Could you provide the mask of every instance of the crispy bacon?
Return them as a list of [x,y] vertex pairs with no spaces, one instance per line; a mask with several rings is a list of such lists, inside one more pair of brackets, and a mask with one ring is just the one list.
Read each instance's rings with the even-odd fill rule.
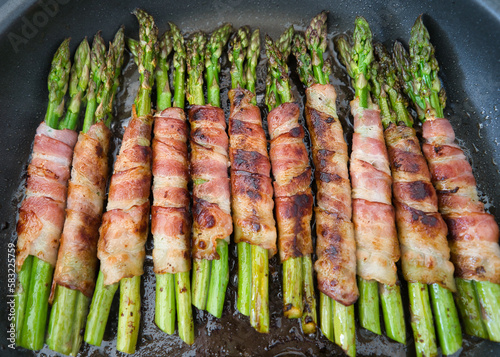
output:
[[351,109],[354,119],[354,130],[350,169],[352,188],[353,222],[356,242],[357,274],[365,280],[375,280],[386,285],[394,285],[397,280],[397,269],[395,263],[399,260],[400,254],[395,222],[395,215],[391,200],[391,186],[392,182],[387,151],[385,144],[379,108],[367,109],[359,107],[359,98],[351,102]]
[[451,251],[451,259],[455,266],[455,276],[468,280],[487,281],[500,284],[500,264],[499,229],[493,216],[485,212],[483,203],[479,199],[475,180],[472,169],[463,152],[455,142],[455,134],[451,125],[447,119],[439,118],[432,118],[425,121],[423,127],[423,151],[428,163],[432,178],[432,182],[436,189],[438,198],[440,212],[448,225],[449,233],[449,243]]
[[313,196],[310,186],[311,178],[311,170],[307,150],[304,143],[305,132],[299,121],[300,110],[296,103],[284,103],[271,111],[268,115],[268,126],[271,140],[270,149],[270,155],[274,180],[274,190],[276,209],[276,215],[279,235],[278,237],[280,256],[282,262],[290,258],[295,258],[313,253],[310,222],[312,217]]
[[142,275],[145,252],[145,243],[147,238],[150,206],[149,200],[151,180],[151,150],[150,145],[153,117],[148,115],[139,117],[134,116],[125,131],[120,151],[115,164],[108,195],[107,212],[104,213],[102,224],[99,231],[98,254],[101,264],[100,268],[104,276],[104,284],[108,285],[118,282],[122,279]]
[[159,113],[155,117],[153,148],[153,193],[154,201],[152,209],[151,229],[154,239],[154,247],[153,254],[154,270],[157,274],[185,272],[191,269],[190,227],[191,227],[189,207],[190,199],[188,188],[189,174],[187,141],[188,135],[188,129],[185,115],[183,110],[179,108],[168,108]]
[[347,151],[347,145],[344,139],[342,126],[337,116],[336,109],[336,93],[332,85],[315,84],[307,89],[306,118],[312,142],[313,160],[316,172],[315,176],[317,191],[315,213],[316,221],[317,243],[316,249],[318,258],[315,264],[317,275],[319,290],[330,297],[346,306],[353,304],[359,296],[356,280],[356,245],[351,217],[351,188],[347,165],[348,158]]
[[420,145],[413,128],[391,124],[385,131],[385,136],[392,172],[394,201],[396,212],[396,220],[400,243],[403,273],[406,281],[429,284],[436,283],[454,292],[456,289],[453,277],[454,266],[450,261],[450,250],[446,241],[447,229],[446,224],[438,212],[436,193],[430,181],[430,174],[424,157],[420,149]]
[[31,161],[28,167],[28,177],[26,187],[26,195],[21,205],[17,227],[18,240],[17,245],[16,270],[20,271],[26,258],[30,255],[35,256],[53,266],[56,264],[59,242],[65,218],[65,213],[67,188],[74,146],[77,140],[77,134],[73,131],[52,129],[43,122],[37,128]]
[[194,183],[193,188],[193,203],[192,252],[194,258],[212,260],[220,258],[216,251],[217,239],[223,239],[228,242],[233,230],[230,202],[230,181],[228,175],[229,160],[228,155],[228,137],[225,130],[226,124],[223,109],[207,105],[205,106],[193,106],[189,111],[189,119],[191,126],[190,142],[191,146],[191,177]]
[[229,128],[230,146],[229,153],[231,165],[231,179],[232,207],[235,226],[235,243],[244,242],[259,246],[269,251],[269,257],[277,253],[276,241],[276,225],[273,215],[273,190],[270,175],[271,166],[267,150],[267,142],[261,119],[260,109],[251,102],[255,96],[252,92],[238,88],[230,90],[229,97],[231,104],[231,111],[229,119]]
[[72,289],[78,290],[88,297],[92,297],[95,285],[95,280],[97,265],[97,243],[99,235],[98,231],[101,223],[108,172],[108,155],[111,133],[104,123],[100,122],[90,127],[87,133],[80,133],[73,155],[73,165],[68,190],[66,217],[61,238],[61,242],[54,274],[53,287],[57,284]]

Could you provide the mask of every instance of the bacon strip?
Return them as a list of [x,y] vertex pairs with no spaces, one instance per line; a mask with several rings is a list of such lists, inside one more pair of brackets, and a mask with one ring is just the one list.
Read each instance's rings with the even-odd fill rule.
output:
[[307,152],[304,142],[305,131],[299,121],[300,110],[298,105],[294,103],[284,103],[271,111],[268,115],[268,127],[271,139],[270,150],[270,155],[274,180],[274,190],[279,237],[278,240],[281,263],[291,258],[304,256],[313,253],[310,222],[312,217],[313,196],[310,186],[311,180],[311,169]]
[[154,203],[152,210],[151,230],[154,238],[154,247],[153,254],[154,270],[157,274],[185,272],[191,270],[190,235],[190,214],[189,209],[190,197],[188,189],[189,174],[187,141],[188,135],[188,128],[184,111],[180,108],[168,108],[156,114],[155,118],[153,147],[153,191]]
[[453,275],[454,268],[450,260],[450,250],[446,241],[447,231],[446,224],[438,212],[436,192],[430,181],[430,174],[424,157],[420,149],[420,145],[413,128],[391,124],[385,131],[385,136],[392,172],[394,201],[396,212],[396,219],[402,256],[402,266],[405,279],[410,282],[418,282],[428,284],[436,283],[452,291],[456,291]]
[[17,227],[18,240],[17,245],[16,270],[20,271],[26,258],[30,255],[35,256],[53,266],[56,264],[59,242],[65,218],[64,210],[66,205],[67,185],[69,177],[73,151],[77,138],[76,132],[67,129],[61,130],[52,129],[43,122],[37,128],[31,161],[28,167],[28,177],[26,187],[26,195],[21,205]]
[[395,223],[395,215],[391,200],[392,196],[391,187],[392,181],[387,150],[385,144],[379,108],[367,109],[359,107],[359,98],[351,102],[351,109],[354,119],[354,129],[350,168],[352,187],[352,201],[354,232],[356,241],[357,275],[366,280],[375,280],[386,285],[394,285],[397,280],[397,269],[395,263],[399,260],[400,252]]
[[92,297],[95,285],[95,279],[97,267],[97,244],[103,209],[108,172],[108,153],[111,137],[111,133],[104,123],[100,122],[91,126],[87,133],[80,133],[73,155],[73,165],[68,190],[66,216],[53,281],[53,287],[57,284],[71,289],[78,290],[88,297]]
[[251,102],[255,96],[252,92],[238,88],[230,90],[229,95],[231,106],[229,123],[231,174],[232,207],[235,226],[235,243],[244,242],[259,246],[269,251],[269,257],[277,253],[276,242],[276,225],[273,215],[273,190],[270,175],[271,166],[267,150],[267,142],[261,119],[260,109]]
[[439,118],[425,120],[423,127],[423,137],[425,141],[423,145],[423,151],[428,163],[432,178],[432,182],[437,192],[440,212],[448,225],[449,233],[449,243],[451,251],[451,259],[455,266],[455,276],[468,280],[485,281],[500,284],[500,263],[499,230],[498,225],[493,216],[485,212],[483,203],[479,199],[475,180],[472,169],[463,152],[455,142],[455,134],[451,125],[447,119]]
[[103,216],[103,221],[99,231],[98,254],[101,264],[100,270],[104,273],[104,285],[111,285],[125,278],[142,275],[145,255],[145,243],[147,238],[150,206],[149,200],[151,180],[151,150],[150,145],[153,117],[149,115],[138,117],[134,115],[125,131],[121,148],[115,164],[109,188],[107,210]]
[[229,160],[228,155],[228,137],[225,130],[226,124],[223,109],[207,105],[205,106],[193,106],[189,111],[189,119],[191,126],[190,140],[191,146],[191,177],[194,183],[193,192],[193,202],[192,253],[194,258],[212,260],[220,258],[216,251],[217,239],[223,239],[228,242],[233,230],[230,202],[230,181],[228,175]]
[[344,139],[342,126],[337,116],[336,109],[336,92],[332,85],[315,84],[307,89],[306,118],[312,142],[313,161],[315,166],[315,177],[317,188],[316,205],[315,209],[317,240],[317,250],[318,259],[315,264],[319,289],[323,293],[346,306],[353,304],[359,296],[356,280],[356,246],[353,227],[351,220],[351,188],[347,165],[348,158],[347,151],[347,145]]

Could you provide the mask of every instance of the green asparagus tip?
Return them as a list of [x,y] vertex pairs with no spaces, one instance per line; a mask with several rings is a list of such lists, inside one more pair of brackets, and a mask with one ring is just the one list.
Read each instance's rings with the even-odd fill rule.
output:
[[186,44],[186,50],[187,70],[189,75],[186,88],[186,98],[190,105],[204,105],[203,84],[203,73],[205,65],[204,58],[206,43],[207,42],[206,35],[201,31],[193,34],[188,40]]
[[311,56],[307,51],[305,36],[301,33],[295,33],[294,39],[292,47],[292,51],[296,59],[297,63],[297,69],[300,79],[304,85],[308,87],[315,83],[315,79],[313,73],[311,60]]
[[410,128],[413,124],[413,120],[407,109],[408,103],[406,99],[402,94],[401,83],[398,79],[394,62],[386,48],[380,43],[374,44],[374,52],[377,63],[373,66],[373,72],[371,77],[372,85],[372,92],[381,110],[382,122],[386,128],[390,122],[397,124],[402,123]]
[[49,104],[45,120],[50,127],[57,128],[59,119],[62,115],[64,110],[64,97],[68,88],[68,81],[71,69],[70,52],[69,48],[70,38],[66,38],[61,44],[55,54],[52,61],[51,68],[48,78]]
[[291,44],[292,46],[292,41],[294,33],[294,29],[293,26],[291,26],[285,30],[276,43],[276,47],[282,55],[283,59],[286,61],[290,54],[292,49]]
[[327,25],[326,25],[328,13],[327,11],[323,11],[317,15],[313,18],[310,24],[307,28],[305,34],[306,44],[310,49],[315,51],[320,50],[321,52],[325,52],[327,45],[326,36],[327,38]]
[[[425,118],[437,116],[442,117],[446,99],[446,95],[438,77],[439,66],[435,54],[435,50],[430,41],[430,37],[427,29],[423,23],[421,14],[417,19],[411,31],[411,35],[409,43],[411,63],[411,69],[415,76],[413,88],[415,96],[419,96],[425,100],[425,107],[421,107]],[[422,105],[417,102],[416,105]]]
[[245,26],[240,28],[235,34],[231,40],[230,43],[231,50],[228,53],[228,58],[231,63],[231,76],[232,88],[240,87],[244,88],[246,84],[246,80],[244,70],[244,61],[246,57],[249,40],[250,32],[249,28]]

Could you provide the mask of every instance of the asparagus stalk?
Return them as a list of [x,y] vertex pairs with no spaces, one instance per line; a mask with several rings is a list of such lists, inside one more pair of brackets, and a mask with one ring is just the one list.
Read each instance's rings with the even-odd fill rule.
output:
[[[412,325],[418,355],[433,355],[437,352],[435,332],[433,328],[431,304],[433,308],[438,335],[444,354],[451,354],[457,351],[461,346],[461,331],[455,307],[452,298],[451,292],[434,283],[430,285],[431,293],[430,300],[427,286],[414,282],[409,284],[410,295],[414,295],[410,299],[410,311],[412,315]],[[374,84],[373,93],[379,104],[383,116],[390,115],[383,122],[386,127],[391,121],[395,124],[399,123],[404,125],[411,126],[412,122],[407,110],[407,104],[399,90],[399,84],[397,80],[395,67],[383,45],[376,45],[375,52],[378,62],[378,74],[372,77]]]
[[[246,316],[250,316],[250,307],[252,300],[253,283],[252,280],[252,248],[250,244],[245,242],[237,242],[238,266],[238,284],[237,307],[240,312]],[[250,30],[246,27],[242,27],[236,32],[231,41],[230,45],[231,49],[228,54],[228,58],[231,63],[231,84],[232,88],[244,88],[247,82],[246,74],[244,70],[244,66],[248,47]]]
[[[205,101],[203,91],[203,77],[204,63],[202,57],[205,51],[206,42],[206,38],[205,34],[201,32],[197,32],[191,36],[186,45],[186,51],[188,78],[186,92],[187,101],[192,105],[204,105]],[[207,260],[193,259],[192,295],[192,304],[201,310],[205,310],[209,284],[211,262]]]
[[[308,87],[316,83],[323,84],[329,83],[330,66],[330,62],[323,59],[323,54],[326,50],[327,42],[327,12],[322,12],[314,17],[304,33],[296,33],[293,42],[292,51],[297,61],[297,69],[300,79],[304,85]],[[320,293],[320,326],[323,333],[327,338],[342,347],[348,355],[355,355],[355,333],[354,310],[353,306],[345,306],[335,301],[323,293]],[[306,331],[305,319],[303,318],[303,329]],[[316,313],[314,312],[313,317],[316,322]],[[304,257],[304,259],[312,259],[309,257]],[[309,279],[306,275],[304,279]],[[303,316],[307,316],[306,312]]]
[[216,107],[220,107],[220,94],[219,79],[220,65],[219,60],[222,53],[222,50],[229,38],[232,28],[231,24],[225,24],[212,33],[211,37],[207,43],[205,57],[205,76],[207,84],[207,95],[208,103]]
[[[169,335],[175,332],[176,313],[175,288],[175,278],[174,274],[167,273],[163,274],[156,274],[155,323],[160,329]],[[172,94],[170,89],[169,78],[169,68],[168,57],[173,49],[173,45],[171,31],[166,31],[159,40],[159,46],[157,63],[155,77],[157,92],[157,109],[159,112],[167,108],[171,107]]]
[[173,23],[169,23],[171,32],[172,33],[174,53],[173,59],[174,75],[174,102],[173,107],[184,108],[185,94],[185,86],[186,64],[186,49],[184,43],[184,39],[181,32],[177,26]]
[[[308,334],[316,331],[317,320],[312,267],[312,260],[310,255],[297,258],[290,258],[283,263],[284,314],[289,318],[301,318],[302,326],[304,333]],[[297,54],[297,44],[293,41],[294,37],[294,31],[292,26],[283,33],[275,46],[270,38],[266,35],[266,52],[268,59],[268,74],[266,92],[266,103],[270,110],[278,106],[282,103],[293,101],[288,73],[288,68],[286,61],[292,50]],[[299,50],[305,50],[305,46]],[[306,42],[302,40],[302,45]]]
[[[155,322],[160,329],[169,334],[175,333],[175,325],[176,311],[178,318],[178,326],[180,338],[189,344],[194,343],[194,325],[191,306],[191,292],[189,276],[189,272],[183,272],[172,274],[168,273],[162,274],[156,274],[156,299]],[[181,32],[175,24],[170,23],[170,31],[167,31],[160,42],[160,52],[158,62],[156,75],[157,87],[157,109],[162,110],[170,107],[172,96],[169,85],[167,57],[173,48],[175,50],[173,62],[174,74],[174,106],[184,108],[184,101],[185,91],[184,87],[185,61],[186,56],[183,37]]]
[[[375,333],[380,334],[379,299],[381,300],[386,331],[389,337],[401,343],[405,343],[405,326],[400,291],[397,286],[390,286],[378,283],[374,281],[369,281],[359,278],[360,296],[359,302],[360,320],[361,325]],[[353,80],[353,84],[355,88],[356,95],[360,100],[360,105],[365,108],[369,108],[371,101],[368,80],[371,76],[370,66],[372,66],[373,54],[372,37],[370,29],[368,24],[364,18],[358,17],[356,20],[356,25],[353,37],[353,45],[351,46],[345,38],[340,38],[337,42],[337,47],[340,53],[341,59],[345,65],[349,74]],[[385,126],[389,124],[382,114],[382,122]],[[380,106],[383,115],[384,111],[383,103]]]
[[[365,19],[361,17],[357,17],[355,23],[355,29],[353,35],[353,45],[351,46],[345,37],[341,37],[337,42],[337,47],[340,53],[340,57],[353,81],[353,85],[355,89],[355,95],[359,100],[361,108],[369,108],[368,68],[373,58],[372,35],[368,24]],[[378,289],[376,281],[368,281],[358,276],[358,285],[360,292],[360,296],[358,301],[359,315],[361,326],[377,334],[381,333]]]
[[[154,72],[156,65],[156,54],[157,30],[153,18],[144,11],[140,9],[135,9],[134,14],[139,22],[140,49],[138,58],[139,64],[138,68],[140,75],[140,87],[135,102],[136,112],[138,116],[142,116],[149,115],[151,111],[151,94],[154,78]],[[123,278],[120,282],[120,303],[118,323],[117,344],[117,350],[126,353],[134,353],[138,336],[140,319],[140,286],[141,276],[135,276],[131,278]]]
[[[187,63],[189,76],[186,95],[188,102],[192,105],[204,105],[203,84],[203,70],[206,69],[207,91],[207,97],[210,105],[220,107],[219,73],[220,69],[219,59],[223,48],[228,40],[232,25],[226,24],[216,30],[211,36],[208,43],[204,34],[200,32],[194,34],[187,44]],[[211,261],[204,259],[194,259],[192,296],[193,304],[200,309],[205,309],[216,317],[221,317],[227,285],[229,280],[228,251],[228,245],[226,241],[218,240],[217,249],[220,259]],[[194,185],[200,184],[195,181]]]
[[90,49],[86,37],[80,44],[75,53],[75,60],[71,70],[71,75],[69,85],[69,93],[71,97],[64,120],[60,123],[59,127],[60,129],[75,128],[79,117],[81,103],[88,86],[90,71]]
[[[269,333],[269,298],[268,294],[269,286],[269,282],[268,278],[269,274],[269,258],[267,250],[259,246],[253,245],[251,248],[251,260],[252,280],[251,295],[250,318],[251,325],[259,332],[264,333]],[[260,52],[260,31],[256,28],[251,36],[246,55],[246,86],[249,91],[256,93],[255,84],[257,79],[256,70],[257,63]],[[254,104],[256,104],[256,97],[253,98]]]
[[[77,355],[80,348],[82,340],[80,331],[84,328],[85,320],[87,315],[90,298],[86,297],[83,293],[75,289],[71,289],[61,286],[56,286],[55,296],[49,322],[47,341],[49,348],[55,351],[68,355]],[[118,87],[115,86],[116,72],[116,66],[120,65],[120,58],[123,52],[123,41],[117,41],[117,45],[121,47],[116,48],[111,44],[106,60],[106,68],[102,71],[104,82],[97,94],[97,101],[98,105],[95,115],[86,117],[93,123],[85,123],[83,127],[90,127],[95,122],[94,118],[96,117],[104,121],[111,110],[114,91]],[[87,82],[89,78],[88,71],[84,72],[79,71],[79,75],[87,75]],[[116,33],[118,37],[122,36],[123,28]],[[90,57],[87,55],[87,65],[90,61]]]
[[169,64],[167,59],[173,48],[173,44],[172,40],[171,31],[166,31],[161,37],[159,41],[159,48],[157,64],[156,68],[155,77],[157,89],[157,109],[162,110],[167,108],[171,106],[172,93],[171,92],[169,82]]
[[[429,35],[420,16],[412,29],[410,44],[410,56],[400,42],[396,43],[394,50],[394,61],[399,73],[404,90],[410,97],[415,104],[420,119],[424,120],[430,117],[443,117],[443,110],[445,103],[445,93],[440,83],[437,73],[439,69],[437,61],[434,55],[434,49],[429,40]],[[452,354],[459,350],[462,344],[461,330],[455,305],[450,291],[438,286],[432,288],[431,295],[439,339],[444,354]],[[411,83],[412,88],[408,87]]]
[[103,72],[104,68],[106,47],[99,31],[94,37],[90,59],[90,64],[91,68],[90,79],[86,96],[87,105],[86,106],[83,131],[87,132],[93,122],[94,115],[97,108],[97,94],[103,80]]
[[[94,293],[91,302],[90,309],[88,314],[85,328],[84,339],[87,343],[98,346],[101,345],[113,298],[118,288],[118,283],[106,287],[103,283],[104,278],[102,272],[99,272]],[[97,108],[94,116],[86,115],[86,122],[84,122],[84,131],[92,126],[96,118],[100,120],[104,120],[106,115],[110,115],[115,94],[119,84],[119,77],[123,60],[124,40],[123,27],[117,33],[109,52],[106,73],[110,76],[110,72],[114,68],[113,84],[110,95],[106,94],[104,96],[110,97],[108,106],[105,105],[106,99],[102,100],[102,90],[99,102],[103,104]],[[113,67],[109,66],[110,55],[114,48],[114,60]],[[109,78],[106,82],[105,93],[109,92]],[[109,119],[105,124],[110,125]],[[86,321],[82,319],[84,324]]]
[[[266,90],[266,102],[270,111],[282,103],[290,102],[293,100],[288,72],[288,67],[286,63],[286,59],[283,54],[278,48],[278,43],[284,51],[290,53],[289,49],[293,34],[286,30],[276,45],[271,38],[266,35],[265,44],[266,54],[268,58],[268,84]],[[295,258],[290,258],[283,262],[283,293],[284,315],[289,318],[301,318],[303,311],[302,289],[303,285],[302,256]]]
[[231,40],[230,43],[231,50],[228,53],[228,58],[231,63],[231,68],[230,72],[231,76],[231,87],[234,88],[240,87],[245,88],[247,80],[246,74],[244,70],[244,66],[249,44],[250,31],[248,27],[241,27],[235,34]]
[[[394,50],[394,58],[406,94],[411,98],[419,117],[423,121],[434,118],[443,118],[446,101],[446,95],[438,76],[439,66],[436,58],[434,48],[430,42],[430,36],[422,20],[422,16],[419,15],[411,31],[410,46],[410,51],[409,55],[400,43],[396,43]],[[500,285],[481,281],[474,281],[473,284],[460,284],[458,300],[462,302],[458,304],[463,320],[473,319],[469,322],[464,323],[468,332],[480,337],[484,335],[477,318],[481,317],[491,340],[499,341],[500,319],[498,293],[496,296],[494,291],[500,291]],[[484,312],[482,316],[471,312],[477,309],[478,301]],[[487,294],[479,293],[487,291],[491,292]],[[471,290],[474,284],[475,291]]]
[[[205,72],[207,84],[207,94],[208,103],[213,106],[220,107],[220,96],[219,79],[220,65],[219,60],[223,50],[229,38],[232,28],[231,24],[225,24],[213,32],[207,44],[205,59]],[[228,243],[224,240],[217,241],[217,252],[220,258],[212,261],[209,290],[207,300],[207,311],[218,318],[222,317],[222,313],[226,291],[229,280]]]
[[[43,347],[47,316],[48,302],[54,267],[36,257],[30,256],[24,262],[19,275],[16,290],[15,304],[16,324],[16,343],[21,346],[33,350],[37,350]],[[71,65],[69,47],[69,39],[65,39],[54,55],[48,79],[49,102],[45,118],[45,123],[52,128],[59,129],[59,120],[63,113],[64,107],[64,97],[67,91]]]

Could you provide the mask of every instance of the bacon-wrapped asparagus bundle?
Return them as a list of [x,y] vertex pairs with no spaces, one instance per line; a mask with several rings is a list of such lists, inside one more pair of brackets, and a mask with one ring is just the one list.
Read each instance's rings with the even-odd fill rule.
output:
[[[219,58],[231,32],[231,25],[227,24],[215,30],[207,44],[205,35],[201,32],[195,33],[186,45],[189,77],[187,88],[187,99],[192,106],[189,111],[191,154],[191,177],[193,181],[193,207],[192,252],[194,261],[192,285],[193,304],[200,309],[205,309],[216,317],[221,317],[224,303],[226,289],[229,279],[228,250],[229,238],[233,230],[230,203],[230,184],[228,174],[229,159],[228,154],[228,137],[225,130],[226,124],[223,110],[220,108],[219,75],[220,66]],[[206,67],[208,105],[204,105],[203,84],[203,71]]]
[[151,90],[156,62],[155,46],[157,37],[157,30],[152,17],[138,8],[134,13],[140,24],[140,45],[138,58],[141,83],[133,110],[133,116],[125,131],[120,151],[115,163],[109,189],[107,205],[99,232],[98,255],[101,265],[86,327],[85,340],[91,344],[100,345],[109,313],[110,304],[120,283],[120,311],[118,321],[117,350],[131,354],[135,351],[140,321],[140,277],[143,273],[143,264],[145,256],[145,243],[147,238],[150,206],[149,200],[151,179],[151,151],[150,144],[153,119],[151,115]]
[[440,343],[444,354],[452,354],[460,348],[462,340],[460,327],[452,293],[456,290],[453,278],[453,266],[449,260],[450,254],[446,239],[447,229],[444,221],[438,212],[436,194],[430,180],[430,175],[424,158],[404,100],[398,86],[394,67],[389,56],[382,45],[376,43],[374,51],[378,62],[374,65],[371,90],[380,107],[393,178],[393,192],[397,226],[400,243],[403,274],[408,283],[410,299],[410,308],[417,355],[433,356],[437,354],[436,337],[433,318],[433,310]]
[[[70,61],[69,38],[60,45],[54,56],[48,80],[49,94],[49,103],[45,119],[37,129],[31,161],[28,167],[28,177],[26,185],[26,195],[20,207],[17,228],[18,240],[17,245],[16,268],[18,275],[15,298],[16,344],[32,350],[37,350],[43,347],[47,317],[50,288],[59,245],[59,241],[65,218],[66,195],[74,145],[77,139],[76,128],[76,121],[72,121],[70,126],[64,125],[65,120],[59,121],[64,109],[64,97],[67,90],[71,64]],[[88,44],[84,41],[77,52],[74,67],[80,69],[75,71],[71,82],[78,82],[81,75],[83,84],[88,80]],[[79,108],[79,102],[74,105]]]
[[336,43],[342,60],[352,80],[356,92],[355,98],[351,103],[351,112],[354,118],[354,127],[350,171],[352,181],[353,215],[354,231],[356,242],[358,285],[360,290],[359,315],[361,326],[377,334],[381,333],[379,310],[379,290],[387,335],[399,342],[404,343],[406,336],[401,296],[397,280],[397,269],[395,263],[399,260],[400,252],[396,229],[391,187],[392,181],[388,155],[385,143],[379,108],[372,102],[368,88],[369,70],[373,57],[372,35],[368,24],[364,18],[358,17],[355,22],[355,29],[353,35],[353,45],[343,36],[337,39]]
[[341,346],[348,355],[353,356],[356,352],[355,339],[354,304],[359,295],[356,279],[356,247],[352,222],[351,199],[351,187],[347,165],[348,160],[347,145],[344,138],[342,126],[336,112],[336,91],[329,81],[331,62],[322,60],[327,44],[326,11],[315,16],[306,30],[305,37],[301,34],[296,34],[293,49],[297,60],[300,78],[307,87],[306,118],[311,138],[317,192],[315,209],[317,244],[316,250],[318,257],[315,265],[320,293],[321,328],[326,337]]
[[[53,302],[49,323],[47,342],[50,349],[65,354],[77,355],[83,337],[80,332],[84,327],[90,301],[94,290],[97,266],[97,242],[106,191],[108,172],[108,153],[111,137],[111,133],[105,122],[111,110],[114,96],[114,84],[120,72],[115,70],[116,66],[120,69],[123,62],[124,36],[122,27],[117,33],[113,42],[110,46],[105,65],[99,58],[99,49],[104,46],[99,34],[96,37],[91,55],[92,70],[89,93],[96,96],[98,106],[94,116],[86,116],[91,123],[85,122],[83,127],[89,129],[80,133],[74,152],[71,178],[68,186],[67,215],[62,234],[57,263],[55,269],[51,298]],[[102,83],[98,88],[96,78],[100,77],[102,72]],[[105,66],[105,70],[99,67]]]
[[[156,277],[156,293],[155,322],[160,329],[169,334],[173,334],[175,330],[176,312],[178,317],[180,338],[190,345],[194,342],[194,324],[192,314],[190,281],[191,259],[191,245],[190,239],[191,219],[189,207],[190,199],[188,188],[189,174],[187,141],[188,137],[188,129],[186,117],[184,113],[185,73],[186,54],[182,34],[175,24],[170,23],[170,30],[161,37],[156,75],[157,93],[157,112],[155,116],[153,148],[153,201],[151,228],[154,240],[153,260]],[[173,62],[174,70],[175,94],[174,107],[171,107],[172,94],[170,90],[167,58],[173,47],[175,52]]]
[[440,211],[448,226],[451,259],[455,266],[455,275],[459,292],[457,300],[467,333],[500,342],[500,266],[499,229],[493,216],[485,212],[483,203],[479,200],[475,179],[470,165],[461,148],[455,142],[455,134],[449,121],[444,118],[445,94],[438,77],[439,66],[434,55],[434,48],[430,42],[428,32],[419,15],[411,32],[409,56],[400,42],[395,45],[395,60],[405,92],[409,95],[423,123],[423,151],[428,163],[433,185],[436,189]]
[[231,74],[233,89],[228,93],[231,104],[229,124],[231,175],[231,189],[232,207],[235,231],[234,239],[238,246],[238,308],[240,312],[250,317],[251,325],[259,332],[269,332],[269,314],[268,291],[269,258],[277,253],[276,242],[276,225],[273,215],[273,190],[270,175],[271,167],[267,150],[267,142],[261,119],[260,110],[256,104],[254,89],[251,84],[256,81],[255,70],[260,48],[260,30],[254,30],[249,43],[249,29],[244,27],[239,29],[232,40],[229,58],[232,63]]
[[298,105],[293,102],[286,61],[291,51],[291,43],[294,29],[290,27],[281,37],[276,46],[270,37],[266,36],[266,51],[268,58],[268,72],[266,94],[266,103],[271,111],[268,115],[268,127],[271,140],[270,154],[274,184],[274,189],[280,258],[283,264],[283,287],[284,315],[289,318],[302,318],[302,325],[305,333],[312,333],[316,331],[316,305],[314,290],[311,255],[313,251],[310,224],[312,213],[313,198],[310,186],[311,180],[311,171],[307,150],[304,143],[305,132],[299,121],[300,111]]

